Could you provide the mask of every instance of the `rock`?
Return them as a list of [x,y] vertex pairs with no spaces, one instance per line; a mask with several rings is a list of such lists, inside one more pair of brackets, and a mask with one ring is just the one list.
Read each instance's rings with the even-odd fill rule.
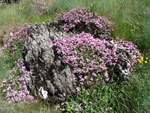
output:
[[53,46],[52,40],[61,36],[65,35],[65,32],[59,31],[56,30],[55,26],[50,29],[47,27],[50,27],[50,24],[41,24],[39,25],[35,25],[31,27],[28,31],[28,35],[29,35],[28,39],[25,43],[24,50],[23,49],[24,62],[26,67],[29,72],[29,73],[26,78],[26,82],[29,89],[32,94],[36,96],[40,96],[42,99],[50,101],[54,103],[56,103],[64,100],[66,96],[68,96],[74,87],[76,83],[75,77],[73,78],[70,77],[71,73],[70,67],[62,63],[61,59],[55,52]]
[[[89,25],[88,24],[88,28],[85,28],[81,25],[79,29],[77,29],[78,27],[76,29],[68,31],[64,31],[63,26],[63,22],[59,21],[54,21],[49,23],[32,25],[28,30],[28,38],[25,42],[23,51],[22,52],[24,60],[24,63],[29,73],[26,77],[26,82],[29,90],[34,96],[38,96],[43,99],[46,100],[50,101],[53,103],[58,103],[64,100],[67,96],[71,95],[71,91],[75,88],[77,81],[76,77],[73,74],[73,77],[70,77],[72,72],[70,71],[72,71],[71,67],[70,67],[62,62],[62,58],[57,54],[54,47],[53,46],[53,40],[64,37],[65,36],[72,36],[76,34],[77,33],[82,32],[85,30],[87,30],[84,32],[88,32],[94,35],[95,37],[112,41],[114,39],[110,36],[109,32],[100,32],[95,27],[95,31],[89,27],[91,26]],[[117,76],[122,75],[128,75],[131,65],[128,53],[124,50],[120,48],[118,48],[119,59],[118,62],[115,67],[111,68],[112,73],[116,74]],[[112,46],[114,46],[115,47],[116,46],[112,44]]]
[[3,42],[3,38],[4,37],[0,36],[0,47],[2,47],[4,43]]
[[114,68],[113,72],[116,77],[113,79],[115,79],[119,82],[120,82],[124,79],[129,79],[130,71],[131,67],[131,63],[129,59],[130,57],[129,53],[126,51],[122,49],[118,48],[118,61]]
[[3,0],[4,3],[11,4],[12,2],[16,2],[15,3],[19,1],[20,0]]
[[78,23],[80,24],[76,25],[75,29],[73,29],[73,32],[78,33],[79,33],[83,32],[92,34],[94,37],[95,38],[103,39],[111,41],[112,40],[114,39],[112,38],[109,31],[106,31],[102,29],[97,28],[95,24],[91,23],[87,24],[83,23]]

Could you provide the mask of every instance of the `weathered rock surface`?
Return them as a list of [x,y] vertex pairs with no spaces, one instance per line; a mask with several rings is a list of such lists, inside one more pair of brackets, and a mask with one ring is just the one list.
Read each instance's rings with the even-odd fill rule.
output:
[[3,38],[4,37],[0,36],[0,46],[1,48],[4,44],[3,43]]
[[4,3],[6,3],[10,4],[14,2],[15,2],[15,3],[19,1],[20,0],[3,0]]
[[61,101],[65,99],[65,98],[70,92],[74,87],[75,83],[75,78],[71,78],[70,75],[71,75],[71,71],[69,67],[61,62],[61,58],[55,54],[52,41],[54,39],[62,36],[66,34],[62,32],[57,32],[55,27],[54,27],[49,31],[48,27],[50,26],[47,24],[41,24],[39,25],[35,25],[30,28],[28,32],[29,34],[28,40],[25,43],[24,49],[23,52],[26,67],[29,72],[29,74],[26,78],[27,85],[33,95],[38,96],[39,96],[43,99],[54,102]]
[[[57,38],[60,38],[67,35],[67,36],[71,36],[81,31],[79,29],[75,31],[76,30],[69,31],[67,32],[63,30],[62,22],[54,21],[53,22],[45,24],[39,24],[31,26],[28,31],[28,38],[25,43],[24,46],[23,54],[24,60],[25,65],[29,73],[26,78],[26,81],[28,88],[32,94],[36,96],[40,96],[42,99],[50,101],[54,103],[57,103],[64,100],[66,96],[69,96],[71,92],[75,87],[76,83],[76,78],[74,77],[70,77],[71,73],[71,68],[67,65],[63,63],[62,62],[61,57],[57,55],[53,47],[53,40]],[[113,68],[114,73],[118,75],[124,74],[128,74],[128,71],[130,67],[130,64],[128,56],[125,51],[119,51],[118,54],[120,54],[118,63],[115,68]],[[85,29],[86,31],[84,32],[89,32],[94,35],[98,38],[112,40],[112,37],[108,34],[110,33],[103,32],[105,33],[99,33],[97,29],[95,31],[89,26]],[[81,33],[84,29],[82,27]],[[92,29],[92,31],[89,30]]]
[[103,29],[99,29],[95,24],[91,23],[86,24],[84,23],[80,23],[77,25],[76,26],[72,31],[76,33],[80,33],[83,32],[92,34],[94,37],[94,38],[98,38],[108,40],[110,41],[113,40],[112,35],[111,37],[110,32],[106,31]]
[[113,72],[117,77],[114,79],[129,79],[129,76],[131,67],[131,63],[129,59],[129,55],[130,56],[128,52],[120,48],[118,48],[118,55],[119,53],[118,61],[113,70]]

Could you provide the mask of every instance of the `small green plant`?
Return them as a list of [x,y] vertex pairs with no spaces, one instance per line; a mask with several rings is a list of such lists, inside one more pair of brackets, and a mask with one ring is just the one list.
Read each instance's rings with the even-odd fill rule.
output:
[[7,59],[9,63],[10,63],[12,68],[16,66],[16,61],[20,58],[22,58],[22,52],[24,41],[26,40],[27,36],[27,30],[30,26],[31,25],[26,25],[26,26],[17,32],[15,32],[13,36],[9,39],[7,44],[5,45],[6,51],[4,51],[6,55],[7,53],[8,58],[9,59]]
[[94,12],[95,8],[95,4],[93,4],[89,6],[91,7],[87,8],[92,12]]
[[103,81],[102,80],[100,84],[95,84],[94,87],[88,88],[88,89],[83,86],[77,88],[74,95],[73,94],[71,98],[67,98],[67,100],[63,103],[61,105],[61,110],[66,113],[82,112],[83,113],[104,113],[108,112],[113,113],[117,111],[118,109],[119,104],[117,103],[119,98],[123,97],[123,93],[122,95],[121,90],[123,89],[122,85],[118,85],[114,82],[112,81],[108,83],[107,83]]

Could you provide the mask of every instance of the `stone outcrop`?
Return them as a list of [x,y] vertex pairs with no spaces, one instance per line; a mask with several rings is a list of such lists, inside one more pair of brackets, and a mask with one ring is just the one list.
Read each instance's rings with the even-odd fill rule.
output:
[[[63,28],[63,23],[58,21],[52,21],[54,22],[43,24],[39,24],[33,25],[29,28],[28,33],[28,38],[25,42],[23,52],[22,52],[24,60],[24,63],[29,73],[26,77],[26,82],[29,90],[34,96],[38,96],[45,100],[52,101],[50,102],[57,103],[65,100],[65,97],[70,95],[72,90],[75,88],[77,80],[75,76],[70,78],[71,74],[71,67],[63,63],[61,57],[57,55],[56,51],[53,47],[53,40],[59,38],[61,38],[67,35],[68,36],[72,36],[75,34],[83,31],[83,26],[80,26],[80,29],[77,30],[77,28],[73,30],[69,31],[64,31]],[[124,74],[127,75],[130,67],[129,56],[127,55],[129,54],[124,51],[118,51],[119,56],[118,65],[112,70],[115,74],[120,75]],[[112,38],[108,32],[100,33],[98,29],[93,30],[90,26],[89,26],[85,28],[86,32],[88,32],[94,35],[98,38],[110,40],[112,41]]]
[[[67,95],[69,95],[70,91],[74,88],[75,84],[75,78],[70,78],[71,72],[70,68],[66,65],[61,62],[61,58],[55,54],[55,52],[53,48],[53,42],[52,44],[53,39],[60,37],[61,37],[66,34],[64,33],[66,32],[57,31],[57,30],[54,26],[52,27],[48,24],[42,24],[38,25],[35,25],[30,28],[28,32],[28,39],[25,43],[23,54],[25,61],[25,65],[27,69],[29,72],[28,76],[26,78],[27,85],[33,95],[38,96],[39,96],[43,99],[56,103],[56,102],[64,100]],[[51,29],[47,29],[50,27]]]

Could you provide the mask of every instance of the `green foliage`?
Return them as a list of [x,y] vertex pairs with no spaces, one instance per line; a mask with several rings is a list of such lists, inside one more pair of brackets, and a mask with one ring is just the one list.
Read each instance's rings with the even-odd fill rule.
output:
[[5,100],[7,99],[5,99],[0,96],[0,101],[1,99],[0,104],[0,113],[57,113],[57,112],[54,108],[54,106],[49,103],[45,103],[41,102],[32,104],[27,104],[19,102],[17,103],[11,104],[7,104],[9,103]]
[[124,105],[125,106],[127,107],[125,108],[124,108],[126,112],[141,113],[145,113],[150,111],[150,103],[149,105],[150,97],[150,87],[149,89],[150,81],[149,83],[150,79],[150,74],[149,67],[150,69],[150,64],[139,64],[138,68],[137,66],[137,71],[134,73],[132,73],[133,75],[131,79],[129,84],[127,84],[128,86],[126,90],[124,90],[125,97],[120,100]]
[[81,90],[76,94],[72,95],[72,97],[67,98],[67,100],[63,103],[61,104],[62,108],[62,111],[66,113],[69,112],[73,112],[73,113],[77,112],[88,113],[97,113],[101,112],[103,113],[107,112],[111,112],[113,113],[117,111],[119,106],[118,102],[118,98],[119,98],[123,97],[123,93],[122,95],[121,90],[125,87],[121,87],[124,85],[118,85],[114,82],[112,81],[109,83],[105,83],[104,81],[100,81],[102,82],[98,85],[94,85],[94,87],[88,88],[86,88],[83,86],[77,90]]
[[131,76],[130,81],[125,81],[119,84],[116,84],[116,83],[112,81],[109,83],[101,82],[100,85],[95,85],[95,86],[88,89],[82,86],[82,87],[78,89],[78,94],[71,95],[73,96],[68,98],[67,99],[67,100],[61,104],[62,110],[63,112],[68,113],[82,112],[83,113],[91,112],[98,113],[100,112],[105,113],[146,113],[150,111],[150,103],[149,105],[150,97],[150,87],[149,89],[150,81],[150,74],[149,67],[150,69],[150,64],[139,64],[137,67],[137,72],[132,73],[132,78]]
[[8,71],[10,68],[10,66],[8,62],[7,61],[7,55],[5,55],[2,53],[0,53],[0,60],[1,58],[0,63],[0,84],[2,80],[2,79],[8,77]]
[[[24,40],[14,40],[10,43],[12,44],[9,46],[7,51],[5,51],[5,53],[7,56],[7,64],[8,62],[11,68],[12,68],[16,66],[16,62],[14,61],[16,61],[20,58],[22,58],[22,53],[21,53],[23,48]],[[12,49],[15,48],[17,49]]]
[[38,18],[39,18],[38,12],[32,7],[33,3],[31,0],[25,0],[27,1],[22,1],[20,2],[18,10],[21,15],[25,16],[26,19],[30,21],[34,21],[32,20],[36,21],[33,19]]

